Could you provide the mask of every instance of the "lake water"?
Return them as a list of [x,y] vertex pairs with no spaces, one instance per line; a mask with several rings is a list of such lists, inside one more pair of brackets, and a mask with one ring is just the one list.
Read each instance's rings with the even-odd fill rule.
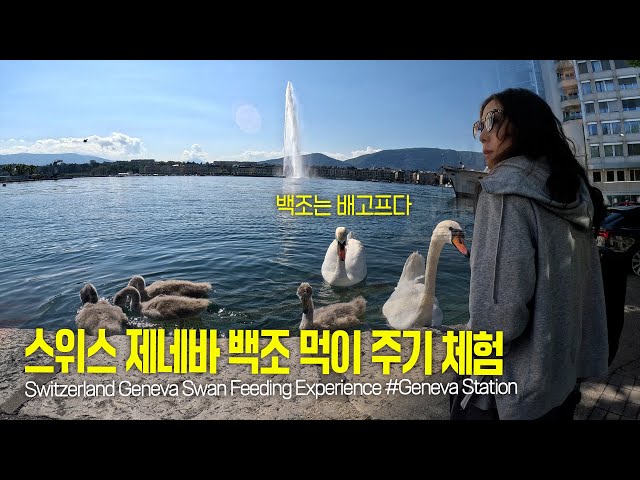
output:
[[[455,219],[465,230],[467,247],[471,247],[473,218],[470,202],[457,200],[451,188],[417,185],[335,180],[238,177],[162,177],[133,176],[121,178],[85,178],[8,184],[0,189],[2,229],[0,240],[0,327],[36,328],[76,328],[74,319],[80,304],[79,291],[85,282],[94,283],[100,296],[111,299],[136,273],[144,276],[148,284],[157,280],[173,278],[212,282],[211,305],[199,318],[160,324],[133,318],[128,326],[216,328],[222,337],[230,329],[290,328],[294,337],[303,312],[295,290],[302,281],[312,284],[315,308],[362,295],[368,300],[364,329],[389,329],[381,310],[396,285],[408,254],[416,250],[425,255],[433,228],[440,220]],[[324,256],[338,226],[346,226],[366,247],[368,273],[364,282],[353,287],[332,287],[325,283],[320,272]],[[443,249],[437,273],[436,294],[444,314],[444,324],[465,323],[468,319],[469,261],[448,243]],[[409,216],[338,216],[336,195],[357,195],[408,195],[412,203]],[[330,201],[329,216],[294,216],[276,207],[276,196],[309,194]]]

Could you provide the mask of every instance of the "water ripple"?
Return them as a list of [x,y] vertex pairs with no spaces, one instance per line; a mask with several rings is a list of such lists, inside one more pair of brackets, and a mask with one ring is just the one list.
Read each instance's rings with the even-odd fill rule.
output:
[[[179,278],[213,283],[209,309],[197,318],[158,323],[131,317],[129,325],[219,329],[220,336],[234,328],[298,328],[302,310],[295,290],[302,281],[313,284],[315,306],[349,300],[360,293],[368,300],[366,328],[388,328],[380,310],[396,284],[407,256],[416,249],[426,255],[431,231],[440,220],[454,219],[462,225],[469,246],[472,238],[473,217],[471,205],[454,199],[451,189],[426,186],[333,180],[231,177],[130,177],[122,178],[94,178],[13,184],[3,190],[3,230],[12,234],[0,236],[0,327],[75,328],[74,317],[80,305],[79,291],[84,282],[93,282],[101,297],[112,298],[136,273],[150,281]],[[352,229],[367,249],[368,277],[359,285],[348,288],[331,287],[323,281],[320,271],[325,252],[338,225]],[[460,323],[468,321],[469,262],[450,246],[445,246],[438,267],[436,293],[445,314],[445,323]],[[336,197],[348,194],[361,195],[394,194],[409,195],[413,204],[409,216],[337,216]],[[331,201],[330,217],[293,216],[276,208],[276,195],[309,194]]]

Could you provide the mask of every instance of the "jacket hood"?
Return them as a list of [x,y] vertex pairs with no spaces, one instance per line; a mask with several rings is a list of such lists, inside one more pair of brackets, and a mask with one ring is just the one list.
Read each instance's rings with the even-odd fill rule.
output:
[[589,191],[585,182],[581,180],[577,199],[571,203],[565,204],[551,199],[551,195],[546,186],[547,180],[551,172],[550,165],[545,157],[534,159],[522,156],[517,156],[505,160],[496,165],[486,177],[479,181],[483,190],[488,193],[495,194],[515,194],[534,200],[553,213],[582,228],[591,229],[594,210]]

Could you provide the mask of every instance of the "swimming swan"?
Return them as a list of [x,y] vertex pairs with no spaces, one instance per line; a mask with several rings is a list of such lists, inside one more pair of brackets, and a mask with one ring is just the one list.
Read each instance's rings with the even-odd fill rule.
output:
[[366,307],[366,300],[361,296],[356,297],[349,302],[333,304],[321,307],[316,310],[314,308],[312,297],[313,290],[310,284],[304,282],[297,288],[297,295],[301,300],[303,311],[302,319],[299,328],[302,329],[327,329],[334,330],[345,329],[362,323],[359,317],[365,314]]
[[212,288],[211,283],[205,282],[199,283],[186,280],[162,280],[153,282],[150,286],[146,286],[145,279],[141,276],[137,275],[132,277],[128,284],[136,288],[140,293],[141,301],[145,302],[159,295],[176,295],[190,297],[206,297]]
[[391,327],[399,330],[429,326],[438,326],[442,324],[443,315],[435,296],[435,285],[437,266],[442,249],[445,243],[450,243],[465,256],[469,258],[469,253],[464,243],[464,234],[459,224],[451,220],[446,220],[439,223],[435,228],[431,237],[426,263],[424,257],[416,251],[411,254],[406,261],[399,281],[393,292],[382,308],[382,312]]
[[347,234],[347,229],[344,227],[337,227],[335,234],[335,238],[331,243],[327,250],[321,269],[322,275],[325,281],[331,285],[338,286],[348,286],[356,284],[364,280],[367,274],[366,256],[364,246],[360,241],[355,238],[352,231]]
[[141,302],[140,293],[135,287],[127,286],[114,295],[113,304],[126,309],[127,299],[130,299],[131,305],[131,310],[137,315],[142,315],[154,320],[168,320],[177,319],[195,316],[206,310],[209,304],[209,300],[175,295],[160,295],[153,298],[148,301]]
[[120,307],[111,304],[105,299],[98,299],[98,294],[94,285],[90,283],[86,283],[80,291],[80,297],[83,305],[76,315],[75,320],[78,327],[84,329],[89,335],[98,336],[98,329],[104,328],[106,336],[122,333],[122,327],[127,317]]

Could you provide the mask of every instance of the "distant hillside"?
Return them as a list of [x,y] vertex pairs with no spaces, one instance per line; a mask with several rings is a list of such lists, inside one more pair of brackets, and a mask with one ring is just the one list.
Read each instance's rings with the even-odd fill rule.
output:
[[110,160],[95,156],[89,155],[83,155],[71,153],[49,154],[38,154],[20,153],[18,154],[0,154],[0,165],[13,164],[22,164],[38,166],[43,166],[52,164],[56,160],[61,160],[65,163],[82,164],[88,164],[92,159],[100,163],[112,161]]
[[485,166],[484,155],[479,152],[462,151],[434,148],[409,148],[405,149],[383,150],[379,152],[364,155],[345,161],[345,164],[352,165],[358,168],[388,167],[396,169],[409,170],[437,171],[441,168],[442,164],[454,166],[459,166],[461,161],[466,168],[483,170]]
[[[340,161],[319,153],[303,155],[304,165],[323,166],[340,166],[345,167],[352,166],[358,168],[388,168],[406,170],[438,171],[443,165],[459,166],[461,161],[466,168],[482,170],[486,167],[483,154],[479,152],[462,151],[434,148],[409,148],[405,149],[384,150],[372,154],[368,154],[344,161]],[[260,162],[276,165],[282,165],[282,158]]]

